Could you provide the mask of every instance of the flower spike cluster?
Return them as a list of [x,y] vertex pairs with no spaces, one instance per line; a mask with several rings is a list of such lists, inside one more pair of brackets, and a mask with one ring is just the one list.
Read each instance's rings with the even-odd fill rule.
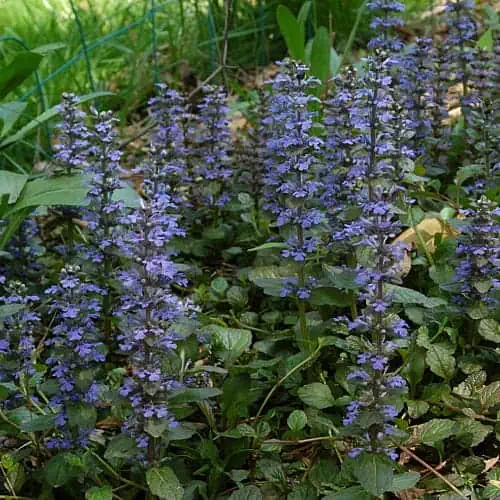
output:
[[371,39],[368,46],[373,49],[382,49],[388,52],[399,52],[403,47],[403,43],[397,34],[396,29],[404,24],[399,15],[406,9],[402,2],[395,0],[370,0],[368,3],[368,8],[376,13],[370,25],[373,30],[380,34]]
[[80,446],[88,440],[90,429],[71,429],[68,425],[68,408],[75,404],[85,404],[94,406],[100,397],[100,385],[84,376],[87,370],[97,368],[105,361],[106,351],[98,327],[98,321],[101,311],[102,296],[105,292],[95,284],[86,282],[83,277],[79,266],[67,265],[60,273],[59,283],[48,288],[45,292],[49,300],[48,310],[53,316],[52,334],[44,343],[51,353],[46,361],[59,388],[58,393],[51,398],[50,405],[57,413],[56,426],[58,433],[47,440],[47,447],[67,449]]
[[184,234],[172,212],[177,209],[171,198],[168,180],[168,170],[162,154],[152,146],[150,160],[142,169],[144,177],[144,190],[147,197],[142,206],[122,220],[128,229],[123,241],[127,254],[131,261],[131,268],[120,272],[119,276],[124,288],[119,309],[116,314],[120,320],[121,335],[117,336],[121,350],[128,355],[130,372],[119,392],[130,401],[132,411],[123,428],[135,438],[139,447],[147,451],[145,460],[150,463],[155,460],[157,451],[154,438],[158,436],[153,429],[173,427],[176,423],[168,408],[167,393],[180,384],[164,368],[169,355],[176,347],[176,335],[169,330],[173,323],[184,315],[179,299],[171,291],[172,284],[184,284],[184,279],[172,261],[168,245],[171,239]]

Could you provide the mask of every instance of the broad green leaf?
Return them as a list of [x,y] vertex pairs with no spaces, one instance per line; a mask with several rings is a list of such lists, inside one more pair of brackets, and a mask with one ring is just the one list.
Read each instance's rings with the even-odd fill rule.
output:
[[161,499],[170,500],[182,500],[184,492],[184,490],[173,470],[169,467],[160,467],[162,468],[155,467],[146,471],[146,481],[152,494],[157,496]]
[[327,28],[321,27],[316,31],[312,47],[310,63],[311,74],[320,79],[323,84],[327,82],[330,72],[330,49],[331,45],[330,38]]
[[329,281],[333,286],[337,288],[351,290],[355,290],[359,289],[359,285],[356,281],[356,271],[352,269],[348,269],[341,267],[331,266],[327,264],[323,264],[323,269]]
[[17,313],[25,308],[25,305],[21,304],[2,304],[4,305],[0,305],[0,319],[11,316]]
[[493,431],[493,427],[482,423],[474,419],[465,417],[457,419],[457,427],[455,431],[455,437],[464,448],[469,448],[477,446]]
[[306,426],[307,422],[307,417],[305,413],[301,410],[295,410],[288,416],[287,423],[289,428],[293,431],[297,431],[302,430]]
[[36,70],[42,59],[42,55],[27,51],[26,51],[17,54],[11,63],[0,71],[0,100],[17,87]]
[[227,365],[233,364],[238,358],[242,354],[250,347],[252,339],[251,331],[240,329],[226,328],[214,325],[210,325],[210,330],[213,334],[212,341],[215,349],[215,353],[222,358]]
[[253,248],[249,249],[248,252],[254,252],[271,249],[284,249],[288,248],[288,244],[281,242],[268,242]]
[[478,328],[478,332],[481,336],[487,340],[492,341],[490,342],[500,343],[500,324],[494,319],[482,319],[479,324]]
[[2,138],[10,131],[13,126],[22,115],[27,106],[28,102],[22,102],[14,101],[11,102],[0,104],[0,119],[3,125],[1,131],[0,138]]
[[73,404],[69,403],[66,408],[68,420],[68,425],[75,429],[85,429],[89,430],[94,429],[97,419],[97,409],[94,407],[87,404]]
[[328,305],[329,306],[344,307],[349,306],[352,302],[352,297],[351,293],[344,291],[331,287],[316,287],[312,289],[311,298],[311,304],[318,306]]
[[434,446],[455,433],[456,429],[456,425],[455,421],[448,419],[433,419],[421,424],[413,427],[413,436],[417,442],[425,444],[425,445]]
[[39,415],[35,416],[31,419],[24,420],[20,426],[22,432],[33,432],[46,431],[55,427],[55,423],[56,415],[52,414],[46,415]]
[[65,484],[74,478],[78,472],[77,460],[73,460],[78,457],[69,453],[54,456],[47,464],[45,470],[46,479],[49,484],[54,487],[59,487]]
[[[0,150],[24,138],[29,133],[34,130],[47,121],[53,118],[59,114],[59,105],[56,105],[43,113],[34,119],[13,135],[6,138],[0,144]],[[100,98],[101,97],[115,95],[111,92],[99,91],[101,92],[95,92],[79,97],[79,102],[82,103]]]
[[287,495],[287,500],[316,500],[317,496],[316,489],[312,485],[308,484],[304,484],[299,486],[294,486],[293,490]]
[[298,396],[304,403],[318,409],[322,409],[330,407],[335,404],[335,400],[330,389],[327,385],[318,382],[305,385],[298,390]]
[[113,497],[112,488],[110,485],[106,485],[102,487],[94,487],[90,489],[85,492],[85,500],[112,500]]
[[330,74],[335,77],[338,73],[340,69],[342,62],[342,58],[332,46],[330,49]]
[[305,37],[305,32],[303,27],[297,20],[289,8],[283,5],[279,5],[277,9],[277,19],[280,30],[285,40],[290,56],[294,59],[304,61],[305,51],[304,53]]
[[233,492],[229,498],[229,500],[264,500],[264,497],[260,489],[257,486],[251,485],[243,488],[239,490]]
[[379,455],[365,452],[355,460],[352,467],[352,471],[355,476],[364,489],[376,497],[380,497],[386,492],[391,491],[393,482],[393,466],[388,460]]
[[297,20],[298,22],[303,28],[305,31],[305,26],[309,16],[311,10],[312,4],[312,0],[306,0],[300,9],[300,10],[297,16]]
[[347,488],[342,488],[342,490],[338,492],[328,494],[321,500],[372,500],[372,495],[365,490],[362,486],[354,486]]
[[[54,176],[52,177],[46,176],[35,179],[27,183],[23,192],[18,201],[11,209],[10,214],[26,208],[40,206],[55,206],[59,205],[72,206],[88,206],[88,201],[87,196],[89,180],[89,175],[77,174],[75,175]],[[118,200],[122,200],[129,207],[134,208],[138,206],[139,202],[139,197],[135,191],[128,185],[124,185],[124,187],[116,192],[113,199]]]
[[154,438],[159,438],[167,429],[169,423],[167,419],[159,419],[151,418],[146,420],[144,424],[144,430],[146,433]]
[[225,293],[229,287],[229,285],[226,279],[222,277],[218,277],[212,281],[210,287],[211,289],[217,296],[222,297],[226,294]]
[[110,440],[105,451],[104,456],[105,460],[130,458],[137,454],[137,447],[136,443],[134,439],[124,434],[119,434]]
[[391,491],[396,492],[414,487],[418,482],[421,476],[418,472],[408,472],[406,473],[398,474],[394,475]]
[[485,410],[498,404],[500,404],[500,381],[496,381],[483,388],[479,391],[479,399],[482,409]]
[[490,29],[486,30],[477,42],[477,47],[481,49],[486,50],[490,52],[493,50],[493,31],[490,27]]
[[17,200],[29,178],[29,176],[8,171],[0,170],[0,197],[8,194],[8,203],[13,203]]
[[221,394],[223,392],[219,389],[215,388],[187,388],[174,393],[169,397],[169,403],[174,404],[181,404],[193,402],[199,402],[211,398],[215,397]]
[[295,276],[297,274],[291,266],[262,266],[264,267],[253,268],[249,273],[248,277],[251,282],[263,289],[265,294],[271,296],[280,297],[281,291],[283,287],[283,282],[284,278]]
[[393,295],[393,301],[397,303],[406,304],[416,304],[421,305],[426,308],[433,308],[448,304],[446,300],[438,297],[428,297],[418,291],[392,284],[387,285],[387,291]]
[[449,381],[453,376],[455,372],[456,364],[455,358],[449,353],[448,349],[438,344],[432,344],[429,348],[425,359],[432,372],[441,377]]
[[427,402],[423,401],[413,400],[407,401],[408,415],[412,418],[418,418],[425,414],[429,410],[430,406]]

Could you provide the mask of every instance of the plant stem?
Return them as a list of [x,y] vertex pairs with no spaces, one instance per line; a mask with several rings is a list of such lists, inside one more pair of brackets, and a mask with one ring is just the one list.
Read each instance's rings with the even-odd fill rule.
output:
[[320,345],[305,359],[300,363],[293,368],[282,377],[271,389],[264,400],[259,409],[255,417],[256,419],[260,417],[266,405],[276,390],[292,375],[299,370],[308,363],[313,360],[320,351],[322,346]]

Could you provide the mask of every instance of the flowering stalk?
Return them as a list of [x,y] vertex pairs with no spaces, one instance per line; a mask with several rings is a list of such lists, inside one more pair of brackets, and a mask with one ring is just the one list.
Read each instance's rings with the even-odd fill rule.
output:
[[150,114],[156,125],[152,140],[153,147],[163,151],[165,167],[169,176],[169,183],[173,200],[178,205],[189,206],[189,189],[193,180],[192,173],[188,171],[187,158],[189,150],[186,143],[189,127],[190,117],[184,97],[164,84],[157,84],[157,95],[149,100],[149,106]]
[[233,173],[229,163],[230,157],[230,132],[227,117],[229,110],[227,103],[227,96],[222,88],[208,85],[203,87],[204,96],[202,101],[198,106],[199,133],[195,137],[194,153],[196,157],[196,177],[205,184],[208,180],[209,184],[202,192],[203,201],[206,206],[220,208],[227,204],[231,200],[227,184]]
[[323,212],[316,206],[316,200],[322,195],[323,185],[320,179],[318,154],[323,146],[323,140],[312,135],[313,119],[316,113],[311,109],[319,100],[309,93],[320,82],[306,75],[308,68],[292,61],[288,61],[282,64],[283,70],[273,81],[273,94],[270,105],[270,111],[275,122],[281,126],[273,128],[272,135],[267,144],[274,162],[269,164],[265,178],[268,202],[266,207],[277,217],[276,226],[284,230],[288,236],[285,242],[286,247],[282,252],[282,256],[291,260],[298,267],[297,276],[286,281],[281,292],[281,296],[295,295],[298,302],[300,334],[300,341],[304,343],[307,349],[311,347],[307,328],[305,300],[309,299],[313,280],[307,276],[306,269],[307,256],[316,252],[320,243],[317,229],[324,219]]
[[402,26],[403,22],[399,15],[406,9],[402,2],[395,0],[370,0],[367,5],[370,10],[376,13],[376,15],[371,22],[370,27],[380,34],[370,40],[368,47],[374,49],[381,49],[390,52],[398,52],[402,49],[404,45],[396,32],[397,28]]
[[[5,296],[0,297],[0,303],[13,307],[13,312],[2,319],[0,326],[0,381],[9,383],[15,381],[19,388],[19,393],[14,396],[15,398],[28,397],[29,393],[30,378],[35,374],[35,364],[37,353],[35,346],[35,337],[40,325],[40,316],[33,309],[40,299],[35,295],[29,295],[26,285],[19,281],[10,281],[5,283]],[[13,404],[10,400],[2,404]]]
[[467,113],[468,98],[470,89],[471,72],[471,68],[470,64],[474,57],[473,45],[477,32],[477,27],[472,15],[474,8],[474,0],[448,0],[445,11],[447,16],[448,30],[448,36],[446,42],[447,48],[449,52],[450,68],[454,73],[456,82],[461,83],[462,89],[462,94],[461,103],[465,129],[467,129],[468,118]]
[[483,196],[469,209],[460,211],[465,218],[458,241],[456,253],[458,260],[455,279],[459,285],[460,296],[455,299],[460,304],[471,308],[485,305],[493,311],[498,307],[498,299],[495,295],[500,287],[500,209],[496,203]]
[[98,265],[98,279],[102,292],[102,314],[101,318],[105,337],[109,342],[111,335],[111,310],[112,306],[110,282],[112,275],[116,253],[119,246],[120,226],[120,219],[125,209],[124,201],[114,201],[113,196],[122,186],[119,176],[121,152],[118,148],[117,141],[117,134],[114,125],[117,121],[110,112],[100,112],[93,110],[92,116],[94,121],[94,125],[90,133],[90,143],[88,159],[88,166],[85,171],[90,177],[90,188],[88,193],[89,205],[84,217],[88,224],[89,234],[91,245],[84,250],[85,258]]
[[98,327],[98,322],[101,312],[102,295],[106,292],[94,284],[85,282],[81,276],[80,267],[68,265],[61,270],[59,283],[48,288],[45,292],[49,299],[48,310],[53,316],[51,335],[44,343],[50,350],[50,354],[46,361],[52,375],[58,384],[59,392],[50,399],[50,405],[57,414],[56,421],[57,434],[46,441],[47,448],[68,448],[86,446],[94,424],[86,426],[67,421],[69,412],[86,406],[93,410],[100,396],[100,386],[94,379],[96,371],[105,360],[106,348],[102,341]]
[[[58,109],[63,119],[58,125],[59,134],[58,141],[54,148],[56,152],[55,159],[56,173],[70,175],[83,171],[87,165],[89,142],[89,132],[85,124],[85,119],[86,115],[79,107],[79,99],[74,94],[68,93],[64,93]],[[67,242],[66,247],[61,251],[73,253],[74,248],[74,231],[73,218],[75,214],[74,210],[64,207],[63,211],[66,222]]]
[[150,160],[142,169],[144,177],[144,190],[147,197],[142,207],[123,219],[129,230],[124,237],[124,244],[132,263],[130,269],[120,272],[120,278],[125,288],[117,315],[121,320],[121,333],[118,338],[121,350],[129,356],[129,374],[119,392],[131,402],[131,413],[124,425],[124,430],[135,438],[139,448],[146,450],[145,462],[151,465],[158,460],[159,449],[157,440],[166,429],[178,425],[168,408],[167,400],[168,392],[180,385],[165,368],[168,357],[176,347],[175,335],[169,330],[173,323],[184,315],[179,300],[172,294],[171,287],[175,284],[183,284],[184,280],[172,260],[168,245],[171,239],[184,234],[172,213],[176,208],[170,195],[168,182],[169,172],[161,152],[152,147]]
[[359,297],[365,304],[359,315],[348,322],[349,329],[360,334],[364,349],[357,357],[357,368],[347,377],[360,387],[358,398],[350,404],[344,422],[346,433],[357,437],[361,445],[351,450],[350,455],[355,457],[363,451],[385,454],[394,459],[397,455],[389,443],[396,431],[391,423],[398,413],[395,403],[407,384],[402,378],[389,373],[389,361],[398,343],[408,335],[408,325],[392,311],[392,300],[389,285],[400,276],[406,245],[391,243],[401,229],[395,202],[403,197],[404,189],[402,183],[405,171],[400,164],[404,160],[403,155],[411,156],[411,151],[403,149],[402,140],[407,131],[408,122],[404,120],[401,106],[394,101],[394,92],[392,79],[387,70],[393,64],[380,52],[374,57],[368,58],[365,74],[359,86],[351,112],[352,122],[364,148],[358,149],[350,176],[365,178],[367,185],[358,185],[358,192],[354,200],[361,211],[360,219],[346,224],[343,230],[334,234],[334,239],[348,239],[355,248],[362,247],[367,254],[357,266],[357,281],[361,288]]

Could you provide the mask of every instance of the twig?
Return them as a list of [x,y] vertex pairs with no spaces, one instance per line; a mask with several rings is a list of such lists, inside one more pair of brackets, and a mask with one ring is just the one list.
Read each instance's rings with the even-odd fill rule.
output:
[[466,496],[461,493],[453,484],[429,464],[408,449],[404,446],[395,442],[392,442],[397,446],[404,452],[408,454],[412,458],[445,483],[453,491],[462,498],[468,500]]

